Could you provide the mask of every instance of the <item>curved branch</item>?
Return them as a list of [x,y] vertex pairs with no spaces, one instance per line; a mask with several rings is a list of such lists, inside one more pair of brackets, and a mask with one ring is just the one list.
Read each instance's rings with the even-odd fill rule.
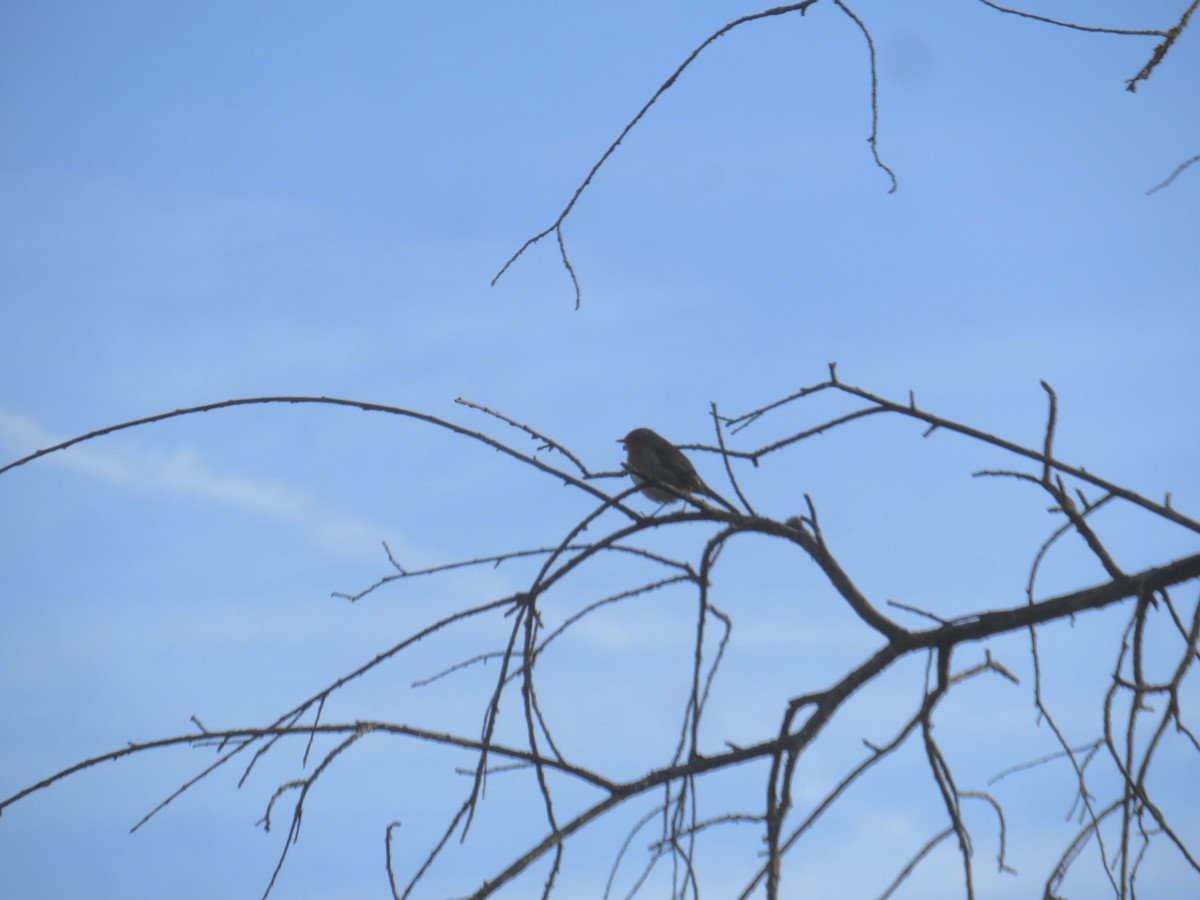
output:
[[[381,733],[399,735],[480,752],[485,746],[479,741],[451,734],[383,722],[362,721],[355,723],[217,730],[140,742],[132,742],[122,748],[87,759],[59,771],[0,801],[0,812],[22,799],[72,775],[104,763],[116,761],[141,752],[177,746],[194,746],[221,745],[236,741],[248,742],[268,737],[310,736],[322,734],[337,735]],[[610,792],[616,789],[616,784],[589,770],[551,758],[541,758],[540,763]],[[492,743],[487,748],[494,754],[531,764],[539,760],[534,753],[517,748]]]
[[1183,13],[1179,22],[1169,30],[1154,29],[1136,30],[1084,25],[1052,18],[1002,6],[992,0],[978,0],[983,4],[997,11],[1060,27],[1084,32],[1128,36],[1144,36],[1164,38],[1163,42],[1156,47],[1150,59],[1138,74],[1128,80],[1126,89],[1131,92],[1136,92],[1138,82],[1147,80],[1188,25],[1190,18],[1200,4],[1200,0],[1194,0],[1187,10]]
[[510,267],[531,247],[553,233],[559,245],[561,259],[571,276],[575,291],[575,308],[579,309],[581,298],[580,286],[567,256],[562,234],[562,225],[601,168],[613,154],[628,135],[645,116],[662,95],[669,90],[683,73],[701,53],[717,40],[741,25],[754,21],[799,11],[803,15],[816,0],[803,0],[801,2],[778,7],[747,15],[728,23],[708,37],[682,62],[665,82],[661,85],[605,151],[578,186],[567,204],[550,226],[530,238],[507,260],[490,282],[494,286]]
[[1194,164],[1200,161],[1200,153],[1181,164],[1166,178],[1146,191],[1146,195],[1150,195],[1169,186],[1173,181],[1187,169]]
[[249,398],[238,398],[169,411],[105,427],[36,451],[0,467],[0,475],[40,458],[84,442],[131,428],[163,421],[183,416],[243,406],[279,404],[298,405],[309,404],[348,407],[368,412],[378,412],[410,418],[440,427],[459,435],[473,439],[583,490],[603,500],[609,499],[608,495],[584,481],[545,463],[533,456],[521,453],[490,437],[428,414],[393,406],[333,397],[293,396],[266,396]]
[[908,632],[878,611],[861,592],[829,551],[819,534],[811,534],[793,519],[782,529],[772,520],[765,520],[769,527],[764,530],[792,541],[802,547],[805,551],[821,569],[830,582],[858,616],[867,624],[890,640],[896,640],[907,636]]
[[997,11],[1065,28],[1087,32],[1122,35],[1166,37],[1169,33],[1159,30],[1129,30],[1098,26],[1089,26],[1071,22],[1054,19],[1020,10],[1004,7],[990,0],[978,0],[983,4]]
[[[1046,456],[1042,453],[972,427],[927,412],[917,407],[912,400],[906,405],[891,401],[860,388],[838,382],[831,386],[874,404],[881,411],[890,411],[925,422],[933,429],[948,430],[1000,448],[1035,461],[1090,484],[1190,530],[1200,533],[1200,522],[1183,515],[1169,506],[1156,503],[1134,492],[1120,487],[1083,469]],[[756,460],[758,455],[767,451],[760,451],[751,457]]]
[[835,5],[853,21],[865,38],[868,47],[871,88],[870,94],[872,118],[870,135],[868,141],[876,166],[887,173],[892,183],[888,193],[895,193],[898,188],[898,182],[894,171],[883,162],[878,151],[878,121],[879,117],[878,100],[878,80],[876,51],[871,34],[861,19],[840,0],[834,0]]

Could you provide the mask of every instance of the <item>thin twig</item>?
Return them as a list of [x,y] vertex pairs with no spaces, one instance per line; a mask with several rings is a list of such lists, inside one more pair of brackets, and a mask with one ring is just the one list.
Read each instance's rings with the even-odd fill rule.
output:
[[1179,165],[1173,172],[1162,181],[1145,191],[1147,196],[1167,187],[1180,175],[1187,169],[1194,164],[1200,161],[1200,153]]
[[898,188],[898,182],[894,171],[883,162],[878,151],[878,125],[879,115],[877,61],[874,42],[870,32],[861,19],[841,0],[834,0],[835,5],[853,21],[863,35],[868,47],[870,81],[871,85],[870,97],[871,105],[871,129],[868,141],[875,164],[889,176],[891,183],[888,193],[895,193]]
[[802,2],[773,8],[741,17],[720,28],[693,50],[626,125],[597,161],[577,188],[568,202],[551,225],[528,239],[504,264],[490,282],[494,286],[510,267],[530,248],[551,234],[555,235],[559,248],[561,261],[570,274],[575,292],[575,308],[579,309],[581,301],[581,290],[574,270],[568,258],[562,233],[562,226],[583,194],[600,170],[629,134],[647,114],[653,106],[676,82],[683,73],[701,53],[716,41],[739,26],[755,21],[799,11],[802,15],[816,0],[802,0]]

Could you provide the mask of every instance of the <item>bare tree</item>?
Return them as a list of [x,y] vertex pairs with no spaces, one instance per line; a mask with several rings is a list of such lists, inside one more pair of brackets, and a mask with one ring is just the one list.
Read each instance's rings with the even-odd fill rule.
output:
[[[516,823],[535,838],[494,868],[461,873],[473,898],[506,889],[554,895],[583,833],[641,801],[647,807],[613,851],[604,895],[638,895],[655,876],[667,879],[673,897],[699,896],[705,886],[706,839],[713,834],[752,830],[762,847],[739,862],[740,896],[786,897],[789,868],[850,790],[872,776],[886,780],[897,756],[919,749],[942,823],[912,846],[910,860],[889,870],[852,873],[864,892],[890,897],[945,842],[957,848],[966,897],[974,897],[980,829],[971,810],[987,810],[999,848],[995,868],[1010,872],[1004,786],[1031,767],[1058,765],[1073,797],[1077,828],[1050,869],[1034,876],[1051,899],[1086,865],[1097,869],[1116,897],[1129,899],[1160,846],[1200,877],[1195,840],[1182,823],[1194,800],[1155,781],[1163,757],[1200,753],[1185,703],[1200,645],[1200,551],[1132,570],[1095,520],[1099,511],[1124,508],[1196,541],[1200,522],[1192,516],[1056,456],[1057,400],[1046,384],[1049,412],[1040,447],[1030,447],[927,410],[914,399],[895,401],[841,381],[831,364],[827,378],[750,412],[729,416],[712,407],[713,443],[683,448],[719,457],[735,507],[721,510],[689,496],[674,512],[641,513],[626,472],[588,466],[582,452],[496,410],[459,402],[536,449],[418,411],[354,400],[305,396],[251,397],[167,412],[89,432],[1,467],[0,474],[88,440],[177,417],[241,406],[296,404],[339,406],[408,419],[479,443],[577,493],[592,506],[572,527],[539,545],[486,554],[431,568],[410,568],[387,548],[388,572],[361,590],[337,595],[354,603],[424,578],[472,567],[528,565],[522,589],[437,615],[267,723],[209,729],[193,716],[195,730],[89,757],[0,801],[0,810],[90,767],[172,746],[205,747],[213,759],[145,815],[135,830],[219,769],[241,766],[243,784],[265,757],[300,743],[299,771],[264,797],[263,827],[287,821],[278,861],[263,894],[269,895],[299,834],[308,798],[332,767],[351,764],[364,737],[395,737],[397,754],[415,742],[444,751],[444,766],[470,758],[460,796],[448,797],[444,820],[403,829],[426,840],[419,859],[393,853],[402,828],[394,822],[383,836],[388,885],[396,898],[417,895],[434,865],[476,842],[492,784],[516,784],[536,801],[536,817]],[[990,460],[1001,454],[1009,462],[972,473],[1040,493],[1056,520],[1030,564],[1023,594],[1002,608],[942,597],[918,604],[887,600],[859,587],[865,571],[845,561],[845,533],[824,527],[813,497],[779,515],[762,512],[775,504],[755,491],[754,470],[768,458],[780,465],[818,435],[851,431],[873,416],[957,437]],[[732,545],[747,542],[787,552],[821,575],[824,597],[854,618],[866,648],[841,674],[821,683],[789,682],[770,729],[745,740],[723,732],[711,713],[738,617],[723,606]],[[599,741],[609,721],[572,722],[570,740],[544,698],[561,674],[547,673],[548,663],[579,629],[605,613],[681,591],[688,597],[688,654],[673,676],[684,683],[672,745],[632,775],[581,749]],[[366,719],[326,722],[327,711],[343,690],[440,634],[475,627],[487,635],[471,655],[445,659],[416,689],[467,671],[484,672],[489,684],[474,733],[452,733],[415,720]],[[947,698],[988,678],[1019,685],[1028,706],[1053,737],[1053,752],[1039,755],[1017,739],[1001,748],[1009,761],[985,784],[962,778],[962,759],[938,736]],[[1092,735],[1077,739],[1049,698],[1043,637],[1049,625],[1085,618],[1104,608],[1121,615]],[[923,674],[890,732],[880,737],[882,717],[860,736],[863,750],[813,796],[797,796],[806,761],[857,700],[884,683],[907,685],[911,660],[920,660]],[[692,51],[603,152],[554,221],[515,251],[496,278],[539,241],[553,234],[579,303],[580,286],[566,250],[563,225],[606,161],[708,46],[746,24],[807,11],[821,0],[807,0],[746,15],[723,26]],[[1159,40],[1144,67],[1126,82],[1131,92],[1148,79],[1186,28],[1200,0],[1186,7],[1172,26],[1132,31],[1056,20],[979,0],[998,12],[1075,30]],[[879,148],[879,89],[870,24],[845,0],[829,1],[863,37],[870,78],[868,146],[892,191],[898,180]],[[1070,590],[1047,592],[1038,584],[1045,558],[1068,541],[1082,543],[1101,576],[1080,573]],[[757,763],[755,789],[714,805],[709,785]],[[819,397],[843,402],[844,410],[801,427],[798,412]],[[769,426],[783,436],[755,442],[755,430]],[[1079,645],[1068,652],[1092,659],[1104,651]],[[648,844],[639,861],[632,860],[638,839]],[[1033,674],[1027,682],[1014,673],[1024,664]],[[1196,161],[1181,164],[1162,187]]]
[[[851,787],[878,769],[886,779],[889,757],[907,747],[919,747],[941,802],[944,827],[914,847],[911,861],[892,873],[860,872],[863,892],[889,896],[943,840],[958,847],[966,896],[974,896],[976,831],[964,809],[978,803],[996,813],[1000,871],[1009,871],[1004,796],[992,785],[962,783],[955,755],[939,742],[940,705],[961,684],[983,677],[1017,683],[1013,660],[972,649],[980,642],[1018,633],[1033,672],[1027,701],[1054,736],[1056,751],[1033,761],[1021,744],[1005,748],[1013,764],[992,779],[998,782],[1029,766],[1065,761],[1080,826],[1050,871],[1041,873],[1044,896],[1054,898],[1083,858],[1100,868],[1116,897],[1132,897],[1149,847],[1164,844],[1200,877],[1197,849],[1177,822],[1179,793],[1155,785],[1156,764],[1164,754],[1200,752],[1182,697],[1200,650],[1200,552],[1131,572],[1124,569],[1091,519],[1105,507],[1123,506],[1196,537],[1200,521],[1055,456],[1056,396],[1046,384],[1049,412],[1041,448],[1027,447],[927,411],[911,396],[901,403],[842,382],[831,364],[828,378],[748,413],[725,417],[712,407],[715,446],[690,448],[719,455],[738,505],[729,511],[689,497],[680,511],[641,515],[628,501],[638,489],[616,471],[593,471],[562,442],[490,409],[459,402],[537,442],[532,454],[485,433],[410,410],[334,398],[260,397],[182,409],[94,431],[11,463],[1,473],[84,441],[179,416],[250,404],[332,404],[412,419],[486,445],[592,499],[592,511],[547,544],[418,571],[388,553],[392,571],[347,599],[352,601],[456,568],[528,561],[535,567],[524,589],[439,616],[266,724],[195,731],[131,745],[81,761],[0,802],[0,810],[93,765],[181,744],[210,748],[214,759],[146,815],[135,829],[225,764],[242,765],[242,784],[262,758],[294,740],[304,743],[302,770],[267,797],[263,823],[269,829],[285,802],[286,835],[266,896],[297,839],[308,797],[334,763],[349,764],[354,747],[366,736],[387,736],[444,747],[448,765],[466,750],[474,760],[461,797],[447,798],[449,823],[435,833],[422,862],[401,867],[392,854],[399,822],[386,829],[387,872],[394,897],[415,896],[432,864],[471,840],[473,824],[487,805],[486,787],[492,780],[521,778],[538,798],[541,836],[494,871],[471,872],[472,897],[486,897],[513,883],[527,896],[540,870],[543,896],[552,896],[576,834],[638,799],[651,805],[615,853],[605,897],[631,864],[640,873],[623,881],[634,896],[653,871],[671,869],[672,897],[701,895],[704,835],[723,829],[754,829],[764,843],[762,857],[743,860],[743,896],[785,897],[785,863]],[[1024,597],[1003,608],[954,613],[868,597],[838,557],[839,535],[825,532],[812,499],[783,519],[762,515],[749,472],[767,457],[784,457],[815,437],[879,416],[916,424],[1007,455],[1013,467],[981,469],[974,476],[1031,485],[1046,496],[1058,521],[1031,563]],[[844,674],[821,686],[799,684],[777,711],[777,726],[747,743],[716,734],[706,717],[736,620],[719,601],[728,547],[748,540],[782,544],[816,567],[832,596],[855,616],[872,647]],[[544,703],[546,660],[590,617],[681,587],[692,593],[691,644],[675,746],[632,778],[569,748],[596,742],[611,724],[598,718],[567,743]],[[490,666],[491,694],[478,710],[478,734],[448,734],[408,720],[323,721],[326,708],[346,686],[438,633],[473,621],[486,623],[495,643],[432,674],[418,688],[463,669]],[[1082,743],[1071,739],[1046,696],[1042,629],[1110,606],[1125,611],[1095,734]],[[864,751],[816,798],[796,799],[797,780],[823,733],[861,693],[888,679],[904,681],[903,660],[923,659],[925,676],[899,726],[885,740],[863,733]],[[1038,587],[1039,568],[1052,547],[1068,539],[1082,541],[1104,574],[1103,580],[1047,597]],[[788,420],[807,402],[832,395],[849,403],[846,411],[763,445],[736,446],[757,427]],[[700,801],[708,783],[753,761],[764,765],[759,791],[724,809]],[[611,591],[595,591],[606,563],[633,559],[642,575]],[[641,864],[625,862],[636,835],[649,826],[654,834]],[[662,534],[680,534],[683,551],[663,552],[656,544]],[[575,590],[578,603],[558,602]]]

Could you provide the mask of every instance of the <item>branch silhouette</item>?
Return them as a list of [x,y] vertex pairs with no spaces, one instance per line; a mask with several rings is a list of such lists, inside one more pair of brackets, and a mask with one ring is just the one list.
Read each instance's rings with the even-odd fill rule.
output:
[[[778,6],[751,13],[730,21],[715,31],[693,49],[626,124],[592,166],[555,219],[545,228],[528,238],[504,263],[490,281],[493,287],[525,253],[546,238],[553,235],[559,250],[559,257],[571,281],[576,309],[580,309],[582,298],[581,282],[568,254],[563,227],[579,201],[601,170],[629,135],[704,51],[721,38],[745,25],[794,13],[804,16],[820,0],[802,0],[802,2]],[[1001,5],[993,0],[978,0],[984,5],[1000,13],[1085,33],[1135,37],[1154,37],[1163,39],[1141,70],[1126,82],[1128,92],[1136,92],[1139,83],[1147,80],[1186,29],[1200,2],[1195,0],[1184,10],[1178,22],[1170,28],[1129,29],[1090,25],[1057,19]],[[833,5],[847,17],[862,34],[867,45],[870,86],[871,124],[867,140],[875,166],[888,176],[890,183],[888,194],[898,190],[898,180],[894,170],[883,161],[878,149],[879,111],[879,81],[875,43],[867,23],[843,0],[832,0]],[[1193,160],[1185,163],[1163,182],[1150,189],[1152,193],[1170,184]]]
[[[291,803],[288,828],[264,896],[271,893],[297,839],[305,805],[333,764],[354,765],[356,748],[366,736],[408,739],[475,756],[468,785],[447,825],[403,878],[393,846],[399,824],[386,827],[387,878],[395,896],[410,896],[426,881],[436,861],[473,836],[473,823],[487,804],[486,782],[516,770],[530,772],[541,836],[477,884],[470,896],[487,897],[523,878],[536,863],[548,866],[541,893],[551,896],[570,861],[567,849],[575,835],[634,799],[663,795],[616,851],[609,886],[619,878],[634,836],[656,820],[657,832],[631,892],[645,889],[654,870],[671,863],[674,896],[700,892],[705,861],[698,835],[728,826],[761,828],[766,854],[747,873],[742,898],[762,889],[770,899],[786,895],[784,860],[866,772],[878,772],[899,748],[918,741],[946,821],[879,890],[887,897],[930,859],[933,848],[954,837],[968,895],[975,891],[974,842],[963,803],[980,802],[994,810],[1001,843],[996,865],[1011,872],[1003,844],[1009,829],[999,795],[962,783],[953,754],[935,735],[942,700],[962,684],[987,675],[1015,684],[1018,678],[986,647],[983,661],[955,671],[954,659],[979,641],[1025,632],[1035,675],[1031,703],[1059,742],[1058,752],[1007,768],[992,781],[1060,759],[1068,760],[1083,826],[1046,879],[1046,890],[1053,895],[1081,859],[1081,849],[1095,838],[1101,869],[1117,894],[1127,893],[1137,876],[1147,840],[1165,841],[1199,874],[1198,858],[1148,777],[1167,743],[1200,749],[1184,713],[1181,688],[1200,652],[1200,601],[1182,611],[1173,589],[1200,579],[1200,552],[1129,572],[1122,567],[1090,520],[1097,510],[1121,503],[1196,535],[1200,527],[1193,518],[1053,456],[1059,403],[1051,386],[1042,385],[1050,405],[1041,447],[1034,449],[922,409],[912,394],[901,403],[840,381],[833,363],[827,379],[739,416],[723,417],[712,407],[717,446],[685,445],[693,452],[716,453],[746,510],[762,507],[751,472],[764,455],[785,453],[804,441],[885,412],[1005,452],[1035,468],[976,472],[1036,486],[1050,496],[1059,522],[1032,560],[1024,597],[1010,606],[951,617],[891,600],[884,606],[861,591],[839,558],[809,496],[804,511],[783,518],[693,504],[664,515],[641,515],[628,503],[639,487],[625,481],[615,494],[596,485],[625,473],[593,471],[583,454],[502,413],[462,400],[462,404],[568,460],[570,469],[559,468],[485,433],[409,409],[327,397],[242,398],[162,413],[95,430],[28,455],[0,469],[0,474],[84,442],[174,417],[257,404],[326,404],[400,416],[498,450],[511,462],[567,485],[591,505],[573,526],[543,546],[488,554],[427,568],[407,568],[383,545],[392,571],[362,590],[333,595],[351,601],[467,566],[535,564],[521,591],[466,606],[409,633],[264,725],[210,730],[191,717],[198,731],[137,743],[77,762],[0,801],[0,811],[96,765],[182,745],[211,749],[217,756],[134,824],[136,830],[225,764],[242,758],[244,785],[261,758],[285,741],[305,741],[304,770],[316,739],[336,742],[314,756],[314,767],[270,792],[261,824],[268,829],[279,816],[276,804]],[[566,727],[541,700],[544,658],[594,616],[672,587],[692,590],[696,600],[683,715],[675,746],[667,757],[630,778],[580,758],[578,736],[564,743],[556,733]],[[713,751],[708,710],[727,650],[735,640],[735,617],[717,605],[713,592],[727,547],[748,542],[781,542],[818,571],[829,591],[878,643],[874,650],[823,686],[804,685],[781,707],[775,732]],[[412,684],[418,689],[469,668],[498,662],[475,737],[388,720],[323,723],[340,690],[437,633],[462,628],[471,621],[500,640]],[[1038,627],[1128,603],[1128,618],[1103,706],[1104,733],[1085,746],[1070,742],[1043,697]],[[875,744],[794,823],[798,810],[794,787],[802,760],[853,698],[882,678],[897,678],[898,662],[915,656],[927,662],[927,681],[911,714],[887,743]],[[1038,596],[1036,574],[1050,548],[1071,532],[1080,536],[1105,575],[1100,582],[1049,596]],[[763,445],[730,445],[766,419],[786,416],[795,404],[826,393],[865,405]],[[763,809],[702,811],[700,795],[710,778],[751,762],[763,764]],[[611,591],[588,593],[596,568],[621,560],[658,571]],[[1153,675],[1145,652],[1151,622],[1170,626],[1178,648],[1170,670]],[[1122,785],[1117,798],[1098,803],[1092,773],[1104,765]],[[545,603],[566,584],[582,587],[586,601],[573,613]],[[691,551],[666,553],[649,544],[655,534],[695,535]],[[587,802],[565,800],[562,777],[591,793]],[[916,615],[925,627],[908,628],[881,609]]]
[[679,78],[701,53],[723,36],[748,23],[797,12],[803,15],[817,0],[802,0],[802,2],[775,7],[743,16],[724,25],[699,44],[660,86],[608,147],[576,188],[569,201],[551,225],[526,240],[504,264],[490,282],[494,286],[513,264],[529,249],[551,234],[555,236],[559,248],[560,258],[570,277],[575,295],[575,309],[580,307],[582,296],[580,283],[568,256],[562,229],[565,221],[601,169],[625,139],[665,93],[673,87]]

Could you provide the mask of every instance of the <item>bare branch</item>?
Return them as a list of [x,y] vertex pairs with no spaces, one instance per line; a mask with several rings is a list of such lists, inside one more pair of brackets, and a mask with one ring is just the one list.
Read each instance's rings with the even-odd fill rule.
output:
[[1169,33],[1159,30],[1130,30],[1096,26],[1090,26],[1055,19],[1015,9],[1003,7],[991,0],[978,0],[983,4],[1000,12],[1066,28],[1085,32],[1121,35],[1166,37]]
[[504,414],[458,396],[454,403],[479,411],[496,418],[525,433],[542,444],[538,449],[547,449],[555,451],[568,458],[576,467],[582,477],[588,477],[587,467],[573,454],[560,443],[535,430],[526,424],[518,422],[512,418]]
[[1200,0],[1194,0],[1181,17],[1180,21],[1164,35],[1166,39],[1156,47],[1151,58],[1142,69],[1127,84],[1127,91],[1136,92],[1137,86],[1140,81],[1148,80],[1153,71],[1160,63],[1188,25],[1191,17],[1200,4]]
[[875,164],[889,176],[891,183],[888,193],[895,193],[899,185],[894,171],[883,162],[878,151],[878,121],[879,117],[877,64],[875,46],[870,32],[860,18],[840,0],[834,0],[835,5],[845,13],[855,24],[863,35],[868,46],[871,89],[870,95],[871,103],[871,129],[868,141]]
[[682,74],[703,51],[716,41],[739,26],[755,21],[796,12],[804,13],[818,0],[803,0],[801,2],[773,8],[744,16],[726,24],[711,35],[693,50],[626,125],[616,139],[611,143],[578,186],[567,204],[552,224],[526,241],[504,264],[490,282],[494,286],[510,267],[530,248],[549,235],[554,234],[559,245],[560,258],[571,277],[575,292],[575,309],[580,308],[581,290],[573,268],[567,256],[562,231],[562,226],[578,201],[603,166],[629,134],[646,115],[654,104],[671,88]]
[[602,500],[608,499],[606,495],[583,480],[548,465],[535,457],[523,454],[492,438],[427,414],[401,408],[361,401],[327,397],[291,396],[270,396],[234,399],[174,410],[137,419],[95,430],[33,453],[0,467],[0,475],[47,455],[64,450],[74,445],[130,428],[151,424],[182,416],[244,406],[281,404],[296,405],[310,404],[349,407],[368,412],[378,412],[415,419],[447,430],[453,433],[479,442],[583,490]]
[[1150,195],[1162,189],[1167,187],[1180,175],[1187,169],[1194,164],[1200,161],[1200,153],[1181,164],[1166,178],[1146,191],[1146,195]]
[[722,429],[722,418],[719,416],[716,403],[711,403],[710,412],[713,422],[718,444],[727,476],[734,489],[736,495],[748,513],[753,516],[757,514],[742,490],[730,462],[730,456]]
[[[934,428],[947,430],[1044,464],[1048,462],[1054,470],[1098,487],[1114,496],[1139,506],[1156,515],[1196,532],[1200,534],[1200,522],[1186,516],[1169,506],[1157,503],[1075,466],[1045,456],[1042,452],[1025,447],[976,428],[941,417],[917,408],[914,403],[900,404],[859,388],[838,381],[821,383],[813,390],[793,394],[787,402],[804,398],[818,390],[832,388],[867,401],[871,407],[836,419],[755,451],[739,454],[757,464],[760,457],[802,439],[857,418],[876,413],[891,412],[925,422]],[[768,407],[726,421],[732,423],[759,418]],[[780,408],[783,402],[770,404],[771,411]]]
[[880,896],[880,900],[888,900],[902,884],[911,874],[922,860],[945,839],[951,837],[955,832],[953,827],[949,827],[929,840],[909,861],[885,891]]

